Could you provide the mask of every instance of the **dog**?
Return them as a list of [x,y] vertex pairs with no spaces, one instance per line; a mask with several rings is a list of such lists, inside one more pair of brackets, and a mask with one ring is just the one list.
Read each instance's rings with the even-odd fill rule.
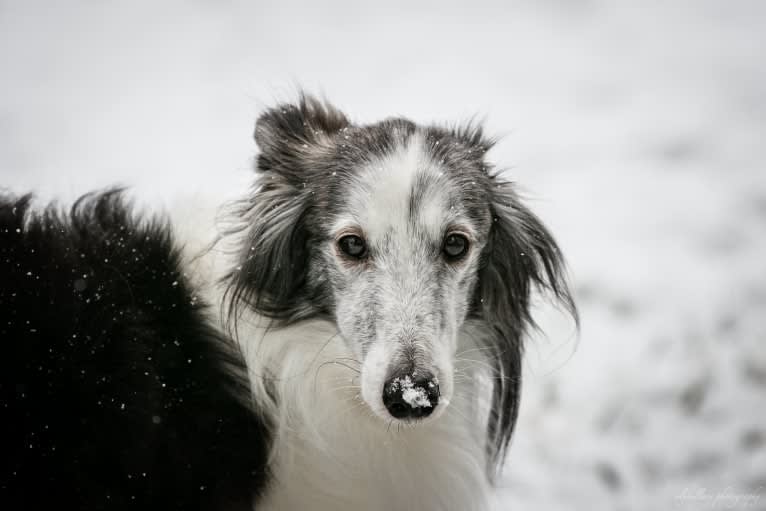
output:
[[331,104],[303,94],[297,100],[266,110],[256,121],[257,154],[253,189],[225,208],[225,220],[208,229],[193,225],[201,244],[179,238],[184,229],[161,216],[136,213],[120,189],[83,196],[67,213],[55,205],[37,209],[28,195],[0,200],[0,335],[8,343],[1,361],[0,418],[7,432],[1,437],[0,498],[4,508],[68,506],[81,509],[434,510],[484,510],[490,507],[491,485],[502,467],[519,409],[523,340],[532,323],[530,300],[535,287],[550,294],[576,318],[576,308],[568,288],[563,257],[551,234],[485,156],[493,144],[476,124],[457,127],[422,126],[399,117],[368,125],[355,124]]

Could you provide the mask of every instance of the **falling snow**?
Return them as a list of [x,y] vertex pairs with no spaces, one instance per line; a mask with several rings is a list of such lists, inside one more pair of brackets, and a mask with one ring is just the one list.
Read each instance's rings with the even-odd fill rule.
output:
[[[118,182],[131,184],[142,201],[194,205],[242,188],[250,173],[241,171],[255,150],[246,135],[263,98],[279,97],[296,79],[319,89],[363,123],[402,113],[421,121],[451,122],[486,113],[488,134],[505,135],[487,157],[505,168],[558,239],[569,262],[582,315],[582,333],[577,341],[570,322],[541,305],[536,314],[543,332],[527,343],[524,391],[519,422],[499,484],[497,510],[646,509],[701,509],[700,503],[683,496],[728,491],[733,494],[766,494],[765,325],[766,187],[763,174],[766,157],[766,67],[763,63],[765,5],[761,2],[686,0],[671,2],[591,2],[544,1],[523,3],[441,4],[437,10],[414,2],[401,12],[384,3],[359,10],[337,5],[317,9],[286,5],[261,17],[256,3],[184,3],[131,2],[129,8],[103,7],[98,30],[76,2],[51,14],[32,2],[6,2],[1,15],[0,158],[3,186],[65,199]],[[152,12],[138,45],[124,45],[135,35],[135,20],[144,20]],[[327,55],[352,55],[355,68],[350,74],[345,61]],[[403,24],[398,37],[391,37],[391,18]],[[353,29],[354,46],[349,40],[337,21]],[[74,290],[87,290],[86,275]]]

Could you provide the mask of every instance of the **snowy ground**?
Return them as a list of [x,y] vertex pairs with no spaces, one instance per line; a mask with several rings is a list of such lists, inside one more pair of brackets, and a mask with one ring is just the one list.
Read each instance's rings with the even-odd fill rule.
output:
[[212,195],[246,179],[253,148],[250,138],[255,113],[278,98],[289,97],[297,84],[327,95],[361,122],[401,113],[419,121],[445,121],[486,114],[489,132],[505,135],[492,157],[523,185],[535,209],[549,223],[568,255],[584,322],[578,341],[565,319],[541,307],[542,324],[548,335],[530,343],[523,411],[499,494],[497,509],[552,510],[591,509],[766,509],[766,63],[766,4],[759,1],[678,0],[674,1],[541,0],[534,2],[470,2],[460,9],[439,3],[379,2],[375,5],[244,1],[134,2],[99,1],[28,2],[0,0],[0,185],[65,197],[116,182],[134,185],[139,194],[166,205],[192,194]]

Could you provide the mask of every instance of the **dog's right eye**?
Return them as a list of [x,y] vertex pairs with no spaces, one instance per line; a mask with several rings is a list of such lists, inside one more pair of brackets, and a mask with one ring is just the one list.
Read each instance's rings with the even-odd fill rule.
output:
[[361,237],[354,235],[345,235],[338,241],[338,245],[342,252],[347,255],[354,258],[360,259],[366,255],[367,249],[365,242]]

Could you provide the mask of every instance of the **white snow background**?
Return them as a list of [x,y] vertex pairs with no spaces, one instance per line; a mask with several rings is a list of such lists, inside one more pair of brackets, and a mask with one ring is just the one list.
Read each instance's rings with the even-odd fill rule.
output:
[[766,37],[766,1],[713,0],[645,1],[570,0],[439,2],[380,2],[126,1],[0,1],[0,186],[68,199],[88,190],[119,182],[134,187],[134,195],[161,207],[233,191],[247,181],[254,148],[251,135],[256,114],[279,99],[291,98],[298,85],[326,96],[361,123],[401,114],[420,122],[465,120],[476,114],[486,117],[487,132],[504,136],[491,155],[522,187],[534,209],[553,230],[567,256],[583,320],[579,340],[565,317],[541,306],[539,318],[544,331],[528,343],[526,383],[520,420],[498,494],[497,510],[561,510],[766,509]]

